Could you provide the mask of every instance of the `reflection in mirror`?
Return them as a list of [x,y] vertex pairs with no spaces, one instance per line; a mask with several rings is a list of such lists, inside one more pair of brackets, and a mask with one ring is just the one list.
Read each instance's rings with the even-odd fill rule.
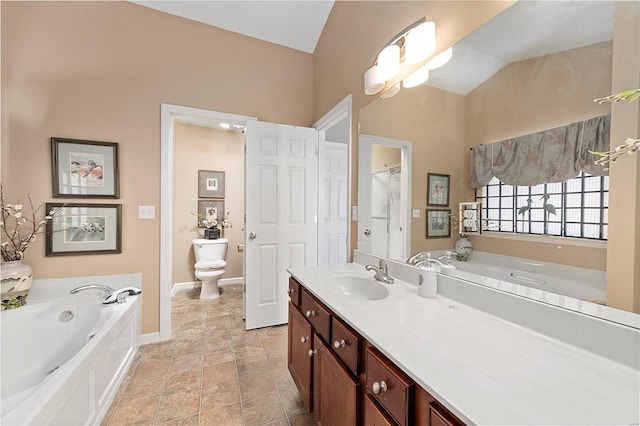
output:
[[[426,84],[410,89],[403,88],[396,96],[385,99],[379,98],[364,107],[359,114],[360,133],[411,142],[413,152],[411,183],[411,207],[423,213],[427,203],[426,185],[428,172],[451,175],[449,207],[457,218],[459,202],[475,202],[475,192],[469,186],[469,148],[546,130],[610,113],[610,106],[596,104],[592,100],[612,92],[613,24],[613,2],[546,2],[528,1],[516,3],[454,46],[451,62],[433,72]],[[587,240],[574,240],[572,244],[558,243],[551,251],[530,240],[487,238],[483,236],[470,236],[476,250],[604,271],[606,264],[606,243],[595,244]],[[425,239],[425,217],[411,220],[411,253],[422,251],[452,250],[459,231],[454,229],[450,239]],[[390,256],[403,262],[408,256]],[[369,189],[359,184],[359,192]],[[555,249],[562,244],[563,250]]]

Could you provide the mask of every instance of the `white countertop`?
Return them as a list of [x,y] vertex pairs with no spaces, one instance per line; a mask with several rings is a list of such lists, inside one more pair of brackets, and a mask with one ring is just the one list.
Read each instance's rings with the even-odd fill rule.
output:
[[364,271],[364,267],[356,263],[334,267],[292,269],[288,271],[313,294],[464,422],[470,424],[595,425],[637,425],[640,421],[640,371],[508,322],[494,316],[441,296],[431,299],[419,297],[415,286],[396,279],[395,284],[384,286],[390,293],[385,299],[374,301],[355,301],[330,291],[321,273],[338,270]]

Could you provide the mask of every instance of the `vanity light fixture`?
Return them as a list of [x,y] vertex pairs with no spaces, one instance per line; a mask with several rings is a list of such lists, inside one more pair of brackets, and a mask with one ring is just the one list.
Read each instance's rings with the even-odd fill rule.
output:
[[397,83],[386,91],[380,95],[381,98],[386,99],[390,98],[396,95],[400,90],[400,83]]
[[453,48],[449,46],[449,48],[433,57],[433,58],[429,60],[425,66],[427,66],[429,70],[434,70],[446,64],[452,57],[452,52]]
[[[417,64],[427,59],[434,53],[436,44],[435,31],[435,22],[428,22],[424,16],[403,30],[390,40],[385,45],[378,54],[374,63],[364,74],[364,90],[366,95],[376,95],[385,88],[386,82],[397,76],[400,70],[400,65],[403,61],[409,64]],[[430,66],[426,68],[424,66],[403,80],[403,87],[415,87],[428,79],[428,71],[442,65],[447,61],[446,56],[439,59],[440,55],[436,55],[431,61],[427,62]],[[390,88],[386,98],[393,96],[400,90],[400,85],[398,84]],[[450,58],[451,50],[446,51]]]

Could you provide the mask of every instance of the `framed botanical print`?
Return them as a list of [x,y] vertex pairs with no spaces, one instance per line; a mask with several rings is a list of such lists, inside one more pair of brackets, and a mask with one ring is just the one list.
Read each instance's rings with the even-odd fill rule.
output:
[[198,198],[225,198],[225,171],[198,170]]
[[428,173],[427,191],[427,205],[432,206],[449,206],[450,175]]
[[451,223],[450,219],[451,209],[426,209],[426,238],[450,238],[450,227]]
[[81,140],[51,137],[52,165],[52,193],[54,198],[119,198],[118,143]]
[[46,203],[47,212],[56,209],[60,209],[47,224],[46,233],[46,256],[105,254],[121,253],[122,215],[122,204],[68,204]]
[[215,220],[223,218],[225,214],[224,205],[224,200],[198,200],[198,227],[202,228],[206,228],[203,221],[211,220]]

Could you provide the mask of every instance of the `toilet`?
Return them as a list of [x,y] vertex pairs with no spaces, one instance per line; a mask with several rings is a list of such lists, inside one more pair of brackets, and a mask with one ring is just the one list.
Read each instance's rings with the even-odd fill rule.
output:
[[225,271],[226,264],[225,260],[228,243],[228,239],[221,238],[219,239],[195,239],[193,242],[196,264],[195,262],[195,276],[202,282],[201,289],[200,299],[216,299],[220,297],[218,281]]

